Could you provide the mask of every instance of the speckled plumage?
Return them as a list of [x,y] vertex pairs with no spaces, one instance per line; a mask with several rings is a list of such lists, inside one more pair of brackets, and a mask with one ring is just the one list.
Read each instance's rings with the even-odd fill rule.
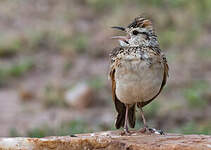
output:
[[[157,87],[157,91],[155,95],[157,95],[158,92],[161,87],[164,74],[164,70],[168,67],[167,65],[165,56],[160,54],[160,49],[157,47],[142,46],[140,47],[118,47],[113,50],[110,55],[111,61],[111,68],[115,69],[115,75],[116,85],[118,81],[120,85],[122,84],[124,77],[128,77],[127,78],[126,84],[132,84],[134,79],[135,80],[132,89],[137,85],[135,84],[140,84],[140,90],[138,94],[137,92],[137,96],[142,91],[144,87],[141,90],[142,86],[148,87],[146,86],[150,86],[153,81],[148,81],[150,82],[146,85],[141,85],[141,83],[136,82],[139,80],[145,80],[145,81],[150,77],[146,77],[148,73],[149,74],[155,74],[150,80],[154,80],[159,76],[161,76],[157,79],[161,81],[160,82]],[[135,100],[135,98],[133,98],[134,100],[127,101],[120,98],[122,96],[125,92],[123,92],[123,94],[119,94],[120,96],[117,96],[121,102],[126,103],[126,102],[129,104],[137,102],[145,102],[151,99],[151,98],[147,99],[143,99]],[[115,90],[115,94],[118,95],[118,89],[117,87]],[[154,71],[158,67],[158,71],[154,72]],[[132,97],[130,92],[128,97]],[[159,74],[156,76],[156,73],[159,71]],[[149,96],[154,97],[154,94]],[[142,72],[145,70],[146,74]],[[125,90],[126,92],[127,90],[127,86]],[[131,87],[129,90],[128,91],[131,91]],[[154,89],[153,87],[152,90]]]
[[[112,92],[113,98],[115,105],[118,114],[116,122],[116,128],[124,127],[125,121],[126,106],[128,105],[129,108],[128,113],[128,118],[130,126],[133,127],[135,126],[135,109],[136,105],[141,108],[148,104],[158,96],[166,83],[168,75],[168,66],[167,61],[165,55],[161,51],[153,28],[151,22],[147,19],[140,17],[138,17],[125,29],[130,38],[126,43],[125,46],[116,47],[111,51],[110,56],[111,65],[110,66],[110,77],[112,81]],[[140,36],[138,35],[133,35],[135,29],[137,33],[140,32]]]

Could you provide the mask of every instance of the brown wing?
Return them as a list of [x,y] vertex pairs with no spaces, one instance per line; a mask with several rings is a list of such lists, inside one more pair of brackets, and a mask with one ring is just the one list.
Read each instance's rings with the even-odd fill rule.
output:
[[168,73],[169,69],[166,58],[164,55],[161,55],[163,64],[164,64],[164,72],[163,79],[160,90],[159,91],[153,98],[145,102],[141,102],[137,103],[137,106],[140,108],[144,107],[146,105],[156,98],[160,93],[165,85],[167,81],[167,79],[169,75]]
[[110,73],[110,77],[112,81],[112,98],[114,102],[117,113],[118,113],[115,124],[116,128],[118,129],[123,125],[124,127],[124,122],[125,112],[126,108],[124,104],[119,101],[117,97],[115,92],[116,88],[115,77],[114,78],[115,72],[114,66],[113,68],[112,66]]
[[[119,129],[120,127],[124,127],[125,118],[126,108],[124,103],[123,103],[117,98],[116,94],[116,90],[115,73],[115,58],[119,52],[123,50],[121,47],[118,47],[114,49],[110,55],[111,59],[111,63],[110,72],[109,74],[112,82],[112,98],[114,102],[117,113],[118,113],[115,124],[116,128]],[[133,105],[129,108],[128,112],[128,116],[130,127],[134,128],[135,124],[135,119],[136,121],[135,114],[135,105]]]

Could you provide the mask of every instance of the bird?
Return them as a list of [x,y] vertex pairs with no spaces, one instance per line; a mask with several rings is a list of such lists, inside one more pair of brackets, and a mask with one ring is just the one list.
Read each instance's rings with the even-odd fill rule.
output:
[[[119,41],[119,46],[115,47],[109,54],[110,60],[109,74],[112,84],[112,97],[117,113],[117,115],[115,123],[115,127],[118,129],[122,127],[125,134],[130,134],[128,123],[131,128],[135,128],[136,118],[136,106],[139,110],[143,121],[144,127],[139,130],[140,132],[144,133],[148,131],[152,133],[157,133],[158,130],[148,127],[146,120],[144,116],[143,107],[153,101],[161,92],[167,81],[169,68],[165,55],[160,48],[157,35],[156,35],[151,19],[142,16],[138,16],[127,27],[115,26],[111,28],[123,31],[127,36],[115,36],[111,38]],[[162,134],[161,130],[158,133]]]

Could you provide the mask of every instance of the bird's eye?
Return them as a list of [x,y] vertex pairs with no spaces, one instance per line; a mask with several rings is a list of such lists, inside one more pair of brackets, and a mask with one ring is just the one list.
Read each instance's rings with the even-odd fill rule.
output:
[[148,36],[148,33],[146,32],[141,32],[141,34],[143,34],[147,36]]
[[140,33],[136,30],[135,30],[131,33],[134,35],[138,35]]

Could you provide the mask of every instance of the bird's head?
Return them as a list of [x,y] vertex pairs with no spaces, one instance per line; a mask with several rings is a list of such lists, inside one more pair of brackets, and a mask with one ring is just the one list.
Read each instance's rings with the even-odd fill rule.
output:
[[120,45],[124,47],[132,47],[141,46],[143,45],[148,46],[152,45],[153,46],[158,44],[157,40],[157,36],[155,35],[154,30],[152,24],[152,22],[148,19],[142,17],[138,17],[134,19],[134,21],[125,28],[126,27],[120,27],[116,26],[112,27],[112,28],[120,30],[126,33],[126,36],[115,36],[111,38],[119,40]]

